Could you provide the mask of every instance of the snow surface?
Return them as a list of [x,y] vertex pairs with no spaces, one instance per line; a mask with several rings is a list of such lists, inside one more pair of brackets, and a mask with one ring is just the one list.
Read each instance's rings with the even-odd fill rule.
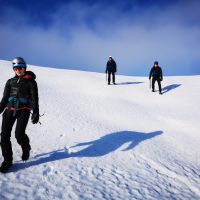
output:
[[[200,199],[200,154],[199,150],[200,144],[200,114],[199,110],[200,94],[200,76],[176,77],[165,77],[162,84],[166,92],[162,95],[150,92],[148,77],[137,77],[117,76],[117,85],[107,85],[105,81],[105,74],[47,68],[29,66],[28,68],[36,73],[39,88],[40,104],[40,114],[46,113],[40,120],[43,125],[34,125],[30,122],[27,129],[27,133],[30,137],[32,149],[30,160],[25,163],[21,162],[21,149],[14,137],[14,129],[12,135],[12,139],[15,164],[9,173],[0,175],[0,199],[55,200],[59,199],[74,200],[102,200],[163,199]],[[4,86],[7,79],[13,76],[10,62],[0,60],[0,91],[2,96]],[[4,160],[1,156],[0,162]]]

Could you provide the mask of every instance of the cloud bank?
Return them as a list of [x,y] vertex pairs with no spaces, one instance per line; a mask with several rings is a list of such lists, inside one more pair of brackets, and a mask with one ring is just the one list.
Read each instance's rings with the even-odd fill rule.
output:
[[83,70],[91,71],[104,72],[107,59],[109,55],[112,55],[118,64],[118,70],[120,74],[133,75],[147,75],[154,60],[158,60],[163,69],[165,75],[183,75],[200,74],[200,49],[199,45],[200,37],[200,15],[199,11],[200,5],[200,1],[180,1],[163,6],[156,5],[156,4],[145,6],[134,3],[125,8],[124,3],[119,3],[106,5],[103,3],[95,3],[91,4],[78,1],[59,4],[52,12],[45,14],[45,18],[34,19],[31,13],[24,12],[13,6],[7,6],[0,15],[0,59],[6,59],[10,60],[17,56],[21,56],[25,58],[29,64],[49,66],[63,68]]

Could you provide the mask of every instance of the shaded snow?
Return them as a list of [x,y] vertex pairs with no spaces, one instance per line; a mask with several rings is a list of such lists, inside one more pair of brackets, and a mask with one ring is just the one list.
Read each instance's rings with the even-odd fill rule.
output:
[[[13,130],[12,137],[15,164],[9,174],[0,174],[0,199],[65,199],[82,200],[105,199],[109,200],[134,199],[200,199],[200,154],[199,149],[200,143],[199,124],[200,114],[198,110],[200,99],[200,76],[176,77],[165,77],[163,83],[164,93],[161,97],[158,93],[152,93],[149,88],[149,82],[147,78],[141,77],[116,76],[118,85],[106,85],[104,74],[45,68],[31,66],[28,68],[36,73],[39,87],[40,103],[40,114],[46,113],[40,120],[42,125],[28,124],[27,133],[30,137],[32,148],[30,161],[24,163],[20,161],[21,151],[15,139]],[[0,90],[2,95],[5,81],[14,75],[9,62],[0,60],[1,78]],[[0,156],[0,161],[4,160]]]

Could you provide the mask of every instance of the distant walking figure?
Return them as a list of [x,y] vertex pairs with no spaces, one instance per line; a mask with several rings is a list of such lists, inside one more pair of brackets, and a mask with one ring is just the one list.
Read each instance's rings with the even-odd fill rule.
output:
[[161,81],[163,80],[163,76],[161,67],[158,65],[158,61],[156,61],[155,60],[154,65],[151,69],[149,76],[149,80],[150,80],[152,76],[152,92],[156,91],[155,90],[155,84],[156,80],[158,82],[159,90],[159,94],[162,94]]
[[117,84],[115,82],[115,73],[117,72],[117,68],[116,63],[112,57],[113,56],[109,56],[109,59],[107,63],[106,70],[106,75],[108,72],[108,85],[110,85],[111,78],[111,74],[112,74],[112,78],[113,84]]

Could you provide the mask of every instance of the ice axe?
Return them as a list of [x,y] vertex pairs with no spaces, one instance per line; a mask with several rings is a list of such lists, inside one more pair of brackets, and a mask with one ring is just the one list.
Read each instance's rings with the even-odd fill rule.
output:
[[152,87],[151,82],[152,84],[151,79],[150,77],[149,82],[149,86],[150,90]]
[[[45,111],[41,116],[39,113],[39,117],[43,117],[45,115]],[[39,121],[37,122],[41,125],[43,124]],[[31,113],[32,116],[33,114],[33,112],[29,112]]]

